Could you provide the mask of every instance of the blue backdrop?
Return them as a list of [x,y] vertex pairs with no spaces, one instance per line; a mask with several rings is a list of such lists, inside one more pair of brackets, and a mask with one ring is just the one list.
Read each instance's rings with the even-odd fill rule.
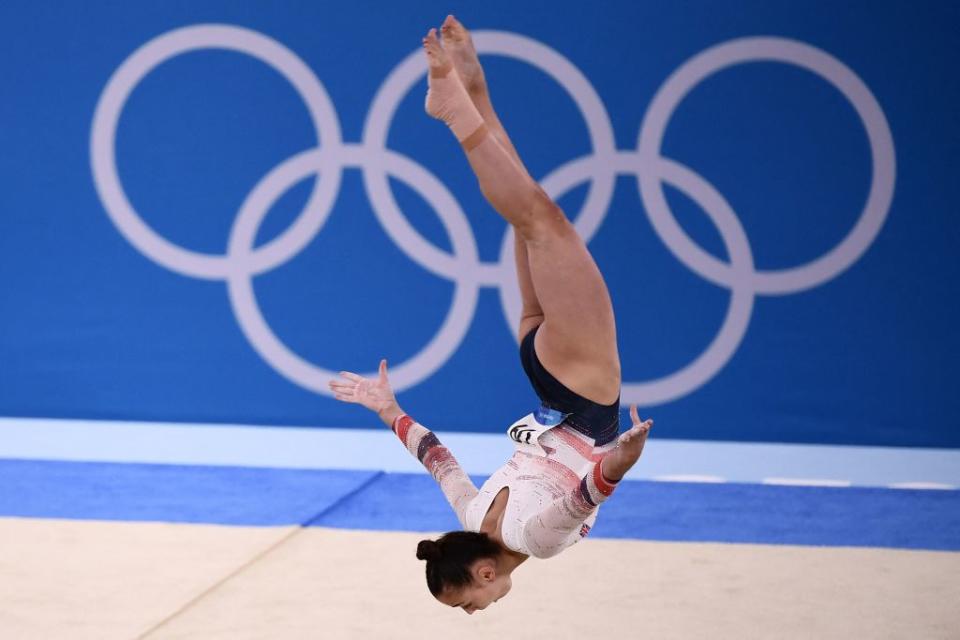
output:
[[373,426],[372,415],[323,395],[327,370],[372,370],[382,355],[392,361],[404,408],[435,429],[500,431],[535,402],[519,366],[510,310],[515,304],[509,275],[497,268],[506,226],[484,202],[450,133],[422,112],[425,83],[417,50],[421,35],[451,10],[477,31],[495,103],[528,166],[577,222],[608,281],[617,314],[626,398],[646,404],[659,437],[960,447],[958,262],[959,40],[960,10],[947,3],[614,2],[595,9],[575,2],[522,3],[494,0],[483,4],[423,2],[399,9],[392,3],[4,3],[0,10],[0,73],[5,85],[0,116],[0,415],[360,427]]

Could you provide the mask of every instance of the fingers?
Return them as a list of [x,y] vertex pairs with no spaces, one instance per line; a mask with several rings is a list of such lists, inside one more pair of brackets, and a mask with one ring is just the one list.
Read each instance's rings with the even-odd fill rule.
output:
[[377,389],[381,385],[389,390],[389,385],[387,379],[387,359],[382,359],[379,364],[378,381],[375,382],[360,375],[349,371],[339,371],[341,378],[328,381],[328,385],[337,400],[348,402],[366,404],[374,396],[381,392]]
[[329,388],[334,394],[334,398],[341,401],[354,403],[358,402],[355,396],[356,384],[351,382],[345,382],[334,380],[329,381]]
[[345,393],[338,391],[334,391],[334,398],[340,401],[351,403],[359,403],[360,401],[351,393]]
[[648,419],[642,422],[638,413],[636,403],[629,406],[629,411],[632,427],[639,427],[647,431],[653,426],[653,419]]
[[652,426],[652,420],[648,420],[641,423],[632,424],[631,428],[621,434],[621,438],[624,442],[628,442],[636,438],[646,438]]
[[338,393],[341,393],[345,395],[353,395],[357,386],[355,383],[347,383],[334,380],[330,380],[329,385],[330,389]]

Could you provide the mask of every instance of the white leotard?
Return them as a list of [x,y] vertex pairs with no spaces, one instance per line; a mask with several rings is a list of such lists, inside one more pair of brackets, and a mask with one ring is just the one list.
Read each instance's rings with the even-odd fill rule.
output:
[[615,444],[597,448],[592,439],[562,424],[544,424],[537,421],[539,413],[526,416],[512,425],[508,432],[516,444],[514,455],[477,490],[449,452],[430,431],[408,418],[410,424],[393,427],[412,453],[417,456],[438,482],[464,528],[471,531],[478,531],[495,497],[506,486],[509,492],[501,528],[503,545],[517,552],[541,558],[551,557],[580,540],[592,527],[597,515],[598,505],[613,491],[613,484],[604,480],[599,472],[599,461]]

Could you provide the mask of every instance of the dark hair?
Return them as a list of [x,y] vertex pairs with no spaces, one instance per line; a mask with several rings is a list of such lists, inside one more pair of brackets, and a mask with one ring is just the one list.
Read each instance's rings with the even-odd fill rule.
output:
[[418,543],[416,555],[418,559],[426,561],[426,578],[428,587],[433,597],[438,597],[445,588],[459,589],[468,585],[473,581],[469,569],[476,560],[483,558],[494,558],[499,555],[502,547],[484,533],[461,531],[453,531],[445,534],[437,540],[423,540]]

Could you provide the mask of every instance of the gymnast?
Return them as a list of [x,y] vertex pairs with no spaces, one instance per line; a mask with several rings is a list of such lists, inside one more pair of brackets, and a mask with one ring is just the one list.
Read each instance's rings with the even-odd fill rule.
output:
[[493,109],[484,74],[467,29],[451,15],[441,26],[442,44],[434,28],[422,40],[429,66],[426,112],[446,124],[459,141],[488,202],[514,227],[516,268],[524,308],[519,326],[521,364],[541,402],[539,409],[514,423],[507,432],[516,444],[513,456],[478,489],[435,435],[400,409],[388,380],[386,360],[381,360],[376,380],[345,371],[329,385],[338,400],[359,404],[377,413],[435,478],[464,529],[418,543],[417,558],[426,561],[426,581],[431,594],[442,603],[472,613],[486,608],[511,590],[511,573],[529,557],[550,558],[586,536],[596,518],[598,508],[640,456],[653,421],[640,422],[635,405],[629,408],[633,426],[618,437],[620,369],[612,304],[603,277],[584,243],[560,209],[529,175]]

